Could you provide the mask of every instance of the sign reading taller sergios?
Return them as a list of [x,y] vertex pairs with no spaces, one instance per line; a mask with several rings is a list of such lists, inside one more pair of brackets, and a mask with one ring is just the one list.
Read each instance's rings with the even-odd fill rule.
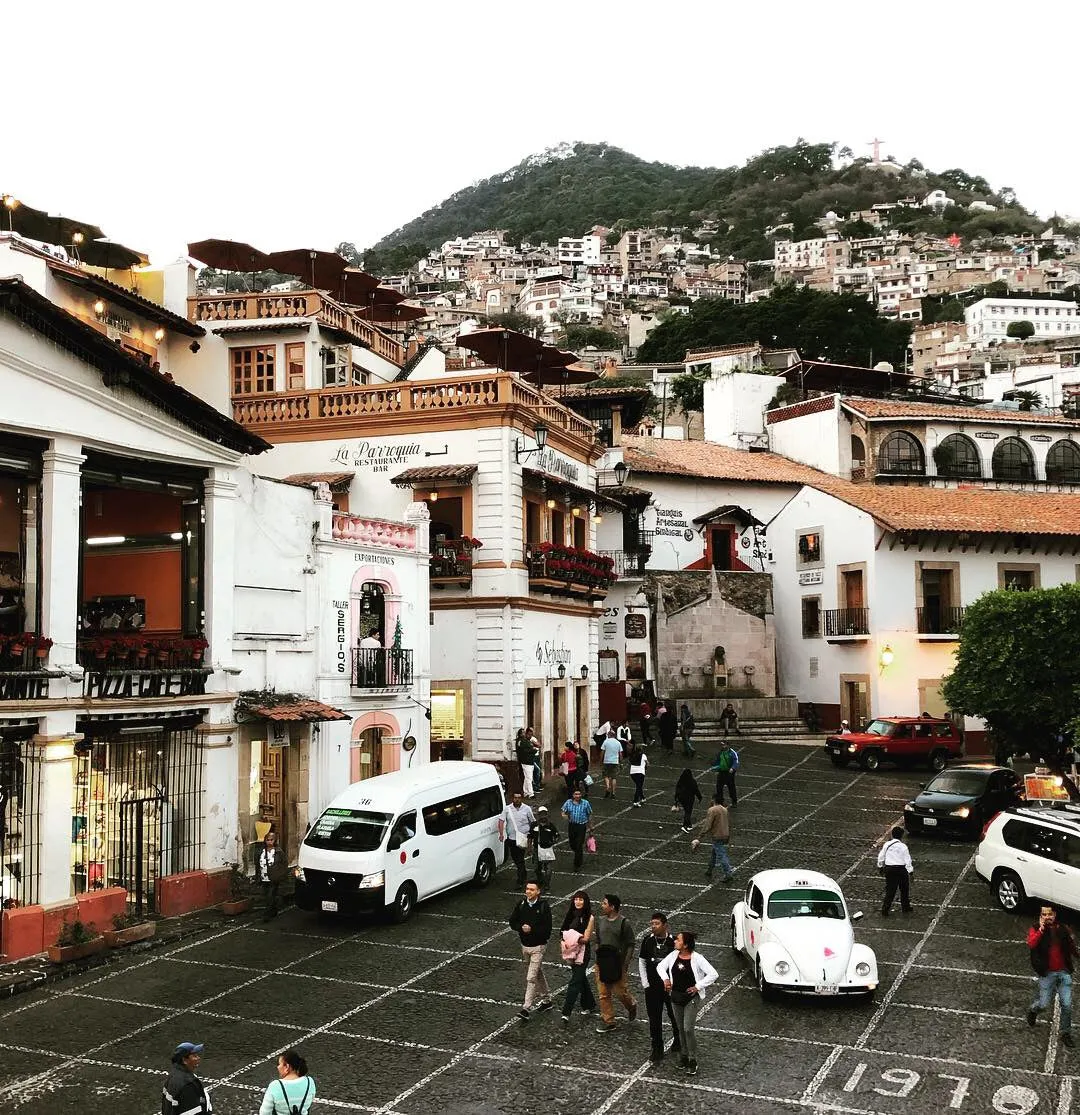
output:
[[386,472],[392,467],[402,465],[419,457],[423,450],[421,443],[392,444],[369,440],[361,440],[353,444],[341,443],[331,459],[331,463],[347,467],[364,468],[374,472]]

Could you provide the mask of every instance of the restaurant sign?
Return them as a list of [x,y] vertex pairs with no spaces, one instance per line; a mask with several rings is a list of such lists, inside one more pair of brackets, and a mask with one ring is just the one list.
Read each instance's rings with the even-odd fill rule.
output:
[[364,439],[351,446],[347,443],[341,443],[331,459],[331,463],[347,467],[368,469],[373,472],[387,472],[392,467],[398,467],[419,457],[423,450],[421,443],[407,443],[399,445]]

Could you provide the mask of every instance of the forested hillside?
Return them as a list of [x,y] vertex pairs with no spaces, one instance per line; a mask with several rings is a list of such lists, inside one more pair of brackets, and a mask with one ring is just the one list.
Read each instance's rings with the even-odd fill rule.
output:
[[976,237],[1040,231],[1046,225],[1018,203],[1010,187],[993,188],[985,179],[957,168],[928,172],[915,160],[905,166],[875,167],[866,159],[852,159],[850,150],[826,143],[801,142],[767,150],[738,168],[681,167],[645,160],[607,144],[572,144],[528,158],[512,169],[469,186],[384,238],[364,255],[366,267],[384,274],[401,269],[449,238],[487,229],[506,229],[511,241],[552,242],[560,236],[580,235],[598,223],[617,230],[639,227],[694,228],[707,218],[719,221],[719,231],[709,237],[714,251],[749,259],[772,258],[771,239],[765,231],[784,224],[777,234],[796,239],[821,235],[814,222],[830,209],[845,218],[849,212],[905,197],[923,198],[931,189],[941,188],[962,207],[979,200],[998,207],[993,213],[948,207],[941,216],[931,210],[907,210],[895,216],[893,227],[960,234],[966,241]]

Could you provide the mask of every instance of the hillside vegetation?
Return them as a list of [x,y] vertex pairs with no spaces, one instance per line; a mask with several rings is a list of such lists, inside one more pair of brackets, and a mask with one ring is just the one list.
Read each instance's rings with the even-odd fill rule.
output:
[[786,224],[777,234],[797,239],[821,235],[814,222],[830,209],[841,215],[905,197],[923,198],[931,189],[941,188],[962,207],[979,200],[997,206],[996,212],[909,210],[894,215],[893,228],[960,234],[965,239],[1039,231],[1046,225],[1018,203],[1008,186],[995,191],[985,179],[961,170],[927,171],[916,161],[885,171],[829,143],[800,142],[768,149],[739,168],[682,167],[645,160],[608,144],[571,144],[528,158],[513,168],[461,190],[386,237],[364,254],[366,267],[383,274],[399,270],[448,239],[486,229],[505,229],[511,242],[552,242],[560,236],[580,235],[599,224],[618,230],[637,227],[694,228],[707,218],[719,221],[719,231],[707,237],[715,252],[751,259],[772,258],[772,247],[765,230]]

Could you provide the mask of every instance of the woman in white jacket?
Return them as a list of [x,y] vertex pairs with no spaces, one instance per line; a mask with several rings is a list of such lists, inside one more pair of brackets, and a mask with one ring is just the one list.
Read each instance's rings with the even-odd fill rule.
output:
[[697,1074],[696,1019],[704,999],[703,991],[718,979],[718,974],[708,961],[695,951],[696,935],[689,931],[683,931],[675,936],[675,949],[657,965],[657,971],[671,1000],[681,1047],[680,1064],[690,1076]]
[[635,794],[632,804],[633,808],[641,808],[645,801],[644,785],[648,758],[644,750],[631,743],[627,750],[627,756],[631,778],[635,786]]

